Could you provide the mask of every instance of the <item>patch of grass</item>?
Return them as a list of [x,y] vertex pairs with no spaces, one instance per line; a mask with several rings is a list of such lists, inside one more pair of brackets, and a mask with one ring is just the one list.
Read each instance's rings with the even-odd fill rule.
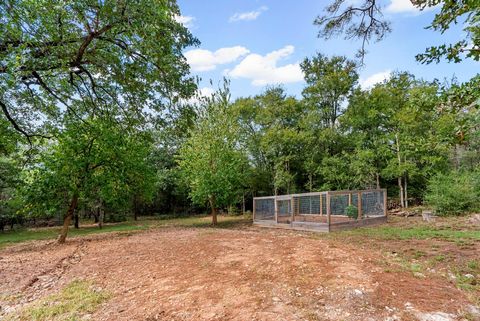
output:
[[446,256],[444,255],[436,255],[433,259],[435,260],[433,261],[440,262],[444,262],[446,260]]
[[210,216],[194,216],[190,217],[175,218],[169,219],[156,221],[155,226],[165,226],[186,227],[207,228],[230,228],[238,226],[247,223],[251,223],[251,220],[242,216],[218,216],[218,224],[214,227],[212,225],[212,220]]
[[361,236],[373,238],[378,238],[386,240],[397,240],[420,239],[439,239],[453,241],[461,240],[465,243],[469,243],[464,240],[480,240],[480,230],[453,230],[446,228],[441,229],[426,225],[424,226],[405,227],[399,226],[392,226],[386,225],[384,226],[380,226],[368,228],[360,228],[348,231],[338,232],[338,237],[347,236]]
[[[212,227],[211,222],[211,217],[207,216],[191,216],[193,217],[169,218],[144,217],[137,221],[129,221],[118,223],[113,223],[105,224],[101,230],[96,225],[82,226],[78,229],[70,228],[69,230],[68,237],[78,236],[102,233],[117,232],[136,232],[157,227],[182,227],[203,228]],[[60,232],[61,227],[47,227],[41,228],[23,229],[3,232],[0,232],[0,248],[11,244],[35,240],[56,239]],[[242,216],[219,216],[217,228],[232,228],[252,221]]]
[[[9,244],[35,240],[56,239],[60,232],[60,227],[46,228],[22,229],[0,233],[0,248]],[[102,229],[100,229],[96,226],[82,227],[78,229],[70,228],[68,235],[70,237],[100,233],[117,232],[123,232],[143,230],[149,227],[147,224],[132,222],[126,222],[122,223],[104,225]]]
[[95,289],[93,282],[82,280],[74,280],[58,293],[49,296],[24,308],[17,315],[7,316],[7,320],[49,320],[56,321],[79,320],[83,315],[94,312],[98,306],[110,298],[110,296],[106,291]]

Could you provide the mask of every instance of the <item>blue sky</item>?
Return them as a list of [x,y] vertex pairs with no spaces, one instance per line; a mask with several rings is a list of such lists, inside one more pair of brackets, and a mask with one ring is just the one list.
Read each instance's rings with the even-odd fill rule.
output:
[[[199,47],[186,49],[185,54],[192,68],[192,73],[202,78],[200,86],[202,93],[207,94],[219,84],[225,75],[231,80],[232,97],[249,96],[259,94],[269,85],[282,84],[290,94],[299,96],[304,85],[298,64],[306,57],[310,57],[319,52],[329,55],[345,55],[353,59],[361,43],[340,39],[324,40],[317,37],[318,28],[313,25],[313,20],[331,0],[210,0],[206,1],[192,0],[178,0],[182,15],[180,19],[202,43]],[[464,33],[459,25],[444,34],[424,29],[434,17],[435,9],[424,12],[420,12],[412,6],[408,0],[383,0],[385,17],[392,22],[393,32],[379,43],[370,43],[364,65],[360,70],[360,82],[365,88],[381,80],[392,71],[410,71],[418,77],[428,80],[451,78],[455,76],[461,81],[466,81],[479,72],[480,63],[468,60],[458,64],[443,62],[437,64],[423,65],[415,61],[415,54],[422,52],[428,46],[449,42],[458,41]]]

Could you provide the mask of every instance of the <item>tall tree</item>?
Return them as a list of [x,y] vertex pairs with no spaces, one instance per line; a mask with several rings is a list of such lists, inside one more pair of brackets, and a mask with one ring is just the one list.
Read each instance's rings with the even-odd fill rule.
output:
[[211,209],[213,226],[217,224],[217,207],[222,206],[227,206],[237,201],[242,194],[246,178],[247,160],[239,144],[239,128],[235,119],[230,112],[229,89],[225,87],[206,99],[200,107],[196,126],[189,133],[189,137],[180,149],[178,157],[179,166],[190,188],[190,196],[193,202],[202,205],[208,203]]
[[59,239],[60,244],[65,241],[72,218],[80,203],[99,200],[109,201],[125,208],[131,204],[127,201],[136,193],[140,185],[143,191],[152,190],[147,186],[150,181],[148,166],[145,162],[148,157],[149,149],[149,139],[147,135],[132,130],[128,127],[118,123],[115,119],[95,118],[88,118],[88,124],[68,124],[56,141],[46,145],[37,162],[30,167],[25,180],[24,196],[26,200],[24,211],[31,215],[65,211],[63,227]]
[[189,68],[182,54],[182,48],[199,43],[183,25],[176,21],[179,10],[174,0],[136,1],[65,1],[61,3],[54,0],[29,1],[25,0],[0,1],[0,105],[2,113],[14,129],[23,134],[30,141],[34,136],[49,137],[56,132],[52,128],[61,126],[65,114],[80,120],[86,112],[91,114],[108,113],[111,106],[120,107],[124,113],[135,115],[147,112],[161,111],[168,100],[189,97],[195,88],[194,80],[188,76]]
[[307,85],[302,92],[305,101],[312,111],[318,115],[318,123],[324,127],[334,128],[336,126],[338,117],[342,115],[345,109],[347,98],[351,95],[359,77],[357,71],[357,67],[355,63],[342,56],[334,56],[330,58],[318,53],[314,58],[307,58],[302,62],[301,67],[304,74]]
[[[339,159],[325,160],[326,158],[334,156],[342,150],[344,143],[339,126],[339,119],[347,109],[349,99],[358,83],[357,65],[343,56],[328,57],[318,53],[315,57],[304,59],[301,67],[305,75],[306,85],[302,92],[306,110],[301,119],[302,129],[306,134],[306,144],[308,151],[304,158],[304,167],[308,174],[308,190],[321,187],[326,188],[341,187],[337,180],[341,177],[336,175],[334,184],[326,184],[327,181],[333,182],[327,178],[330,174],[333,164],[339,164]],[[324,177],[323,182],[314,183],[315,177],[319,175]]]

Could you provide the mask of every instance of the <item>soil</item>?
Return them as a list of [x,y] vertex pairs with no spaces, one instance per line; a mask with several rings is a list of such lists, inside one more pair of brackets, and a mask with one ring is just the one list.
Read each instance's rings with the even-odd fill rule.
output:
[[89,279],[113,295],[94,314],[84,317],[91,320],[371,320],[460,320],[473,309],[472,302],[447,279],[434,276],[418,278],[408,271],[394,270],[385,267],[385,252],[378,247],[346,245],[332,238],[317,238],[310,233],[249,227],[228,229],[190,228],[161,228],[128,235],[107,234],[69,239],[63,246],[51,241],[39,241],[17,245],[0,250],[0,314],[15,313],[27,303],[57,291],[75,279]]

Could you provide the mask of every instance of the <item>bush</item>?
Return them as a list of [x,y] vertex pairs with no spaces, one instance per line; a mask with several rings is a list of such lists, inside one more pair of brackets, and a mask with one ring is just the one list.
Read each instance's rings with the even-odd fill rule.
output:
[[345,208],[345,216],[346,214],[349,218],[354,219],[356,220],[358,217],[358,208],[352,205],[350,205]]
[[433,177],[429,182],[425,199],[427,204],[433,207],[436,211],[438,215],[459,215],[480,210],[480,170],[475,171],[455,171],[445,174],[439,174]]

